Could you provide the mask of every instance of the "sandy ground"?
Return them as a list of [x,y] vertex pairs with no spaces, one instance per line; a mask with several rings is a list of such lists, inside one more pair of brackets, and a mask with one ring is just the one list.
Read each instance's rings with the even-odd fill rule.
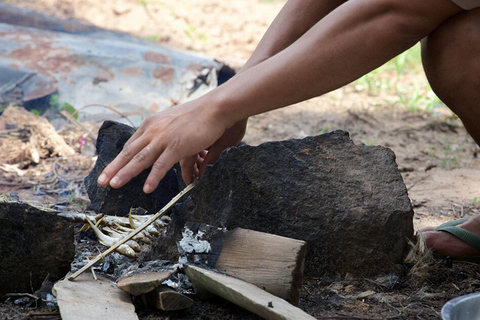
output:
[[[429,225],[435,225],[454,218],[478,214],[480,207],[480,149],[468,135],[460,121],[445,107],[432,112],[414,112],[396,102],[399,98],[389,90],[372,92],[354,83],[326,95],[286,108],[251,118],[245,138],[246,143],[255,145],[266,141],[305,137],[336,129],[348,130],[355,142],[389,147],[395,152],[399,169],[408,188],[415,212],[414,224],[417,229]],[[16,0],[10,2],[16,5],[37,10],[64,18],[74,18],[106,28],[118,30],[183,50],[190,50],[203,53],[239,69],[250,55],[273,19],[283,5],[284,1],[266,0],[221,1],[217,0],[102,0]],[[423,72],[418,70],[405,71],[402,76],[387,74],[384,77],[398,77],[400,82],[426,82]]]

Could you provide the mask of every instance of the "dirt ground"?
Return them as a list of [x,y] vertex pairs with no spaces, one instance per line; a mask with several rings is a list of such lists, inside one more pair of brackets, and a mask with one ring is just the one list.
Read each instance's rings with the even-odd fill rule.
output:
[[[467,217],[480,213],[480,149],[468,135],[461,123],[445,106],[431,112],[415,111],[398,104],[396,94],[388,90],[372,92],[355,83],[321,97],[250,119],[244,142],[254,145],[267,141],[303,137],[337,129],[348,130],[354,142],[389,147],[394,151],[415,211],[414,224],[415,228],[438,224],[459,217]],[[199,0],[103,0],[14,0],[12,4],[37,10],[64,18],[72,18],[88,22],[101,27],[123,31],[175,48],[203,53],[239,69],[251,54],[270,23],[283,5],[284,1],[266,0],[245,0],[239,1]],[[444,261],[430,264],[430,276],[425,276],[424,281],[414,281],[409,277],[385,285],[385,279],[357,279],[347,275],[304,280],[300,307],[319,319],[439,319],[441,306],[451,298],[480,290],[480,269],[473,264]],[[80,192],[79,179],[90,169],[92,158],[76,156],[75,160],[66,161],[60,158],[46,159],[32,169],[23,170],[21,179],[15,169],[0,167],[1,182],[0,193],[17,196],[23,200],[33,200],[45,204],[87,205],[89,200]],[[198,303],[187,311],[172,313],[139,309],[140,319],[257,319],[253,315],[223,300]],[[5,319],[22,319],[36,310],[5,303],[0,306],[0,318]],[[74,150],[79,150],[83,132],[68,127],[59,132]],[[423,83],[427,81],[421,71],[404,72],[398,81]],[[59,188],[59,177],[65,177],[63,187]],[[53,167],[57,181],[51,179]],[[385,77],[397,76],[385,73]]]

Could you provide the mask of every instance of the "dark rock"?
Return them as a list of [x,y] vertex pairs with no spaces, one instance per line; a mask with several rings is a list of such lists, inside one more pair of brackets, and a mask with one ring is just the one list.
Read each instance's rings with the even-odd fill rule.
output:
[[347,132],[337,131],[324,135],[280,142],[269,142],[256,147],[246,146],[228,149],[213,166],[208,168],[188,199],[176,207],[172,217],[178,227],[188,220],[232,229],[241,227],[307,241],[306,275],[318,275],[329,273],[351,273],[363,276],[402,271],[401,263],[408,248],[407,239],[413,236],[413,213],[405,185],[395,163],[395,155],[391,150],[380,146],[355,145],[350,139]]
[[70,270],[70,264],[73,260],[75,252],[74,239],[74,231],[69,221],[57,216],[55,212],[41,209],[25,203],[15,202],[0,202],[0,255],[1,259],[0,278],[0,297],[7,293],[31,293],[40,288],[45,279],[55,281],[65,276]]
[[122,216],[126,216],[131,208],[141,207],[150,213],[156,213],[174,197],[184,186],[183,182],[181,178],[180,168],[178,164],[168,172],[155,191],[150,194],[143,193],[143,185],[150,171],[150,168],[143,171],[123,187],[118,189],[114,189],[110,187],[102,187],[97,184],[98,177],[106,166],[118,155],[127,141],[134,133],[135,129],[127,125],[112,121],[105,121],[100,128],[96,145],[98,158],[93,169],[85,179],[88,194],[95,212],[112,215]]

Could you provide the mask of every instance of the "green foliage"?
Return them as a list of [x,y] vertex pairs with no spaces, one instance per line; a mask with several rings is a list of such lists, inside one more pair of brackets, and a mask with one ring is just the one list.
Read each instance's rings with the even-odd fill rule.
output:
[[429,86],[423,87],[419,84],[415,82],[411,85],[406,87],[399,85],[397,88],[397,95],[398,99],[397,104],[404,106],[406,110],[411,112],[416,113],[423,111],[431,113],[437,108],[445,106],[436,95],[431,90]]
[[71,115],[74,117],[72,118],[78,119],[78,115],[77,111],[71,104],[67,103],[63,103],[59,104],[58,101],[58,94],[52,94],[50,97],[49,102],[50,106],[57,109],[58,111],[63,110],[67,112]]
[[387,90],[395,95],[397,99],[395,105],[399,106],[410,112],[416,113],[421,112],[433,113],[436,108],[446,107],[433,92],[427,81],[421,82],[406,83],[402,81],[402,76],[415,75],[420,73],[422,69],[421,62],[421,49],[419,43],[408,50],[402,53],[385,64],[358,79],[355,84],[360,90],[365,88],[370,95],[377,95],[383,90]]
[[36,109],[30,109],[29,112],[37,116],[40,116],[40,112]]
[[143,38],[146,40],[152,42],[156,42],[159,38],[159,36],[157,35],[153,35],[151,36],[147,36]]
[[58,102],[58,98],[59,98],[58,94],[52,94],[51,96],[50,94],[49,104],[52,106],[56,106]]
[[362,135],[361,134],[362,138],[362,143],[368,146],[372,146],[377,145],[378,135],[379,134],[374,134],[376,135],[372,138],[374,139],[368,139]]
[[465,147],[464,145],[460,145],[455,143],[449,143],[445,145],[439,145],[441,144],[435,145],[429,144],[428,149],[429,154],[432,159],[434,159],[437,164],[441,167],[445,169],[452,169],[458,166],[458,162]]
[[322,134],[326,133],[326,132],[331,130],[330,126],[326,126],[322,128],[318,134],[318,135],[322,135]]
[[202,32],[196,27],[192,25],[188,25],[185,31],[185,34],[192,40],[199,40],[202,42],[206,42],[208,38],[208,36],[203,32]]

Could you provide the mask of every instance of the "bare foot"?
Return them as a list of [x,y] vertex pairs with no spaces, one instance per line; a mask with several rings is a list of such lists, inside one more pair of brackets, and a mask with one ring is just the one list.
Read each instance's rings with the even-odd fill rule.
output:
[[[426,246],[436,253],[441,255],[459,259],[477,256],[480,256],[480,251],[472,247],[450,233],[442,231],[434,231],[435,228],[431,227],[421,228],[420,232],[425,240]],[[471,232],[480,237],[480,215],[477,215],[469,220],[456,226]]]

